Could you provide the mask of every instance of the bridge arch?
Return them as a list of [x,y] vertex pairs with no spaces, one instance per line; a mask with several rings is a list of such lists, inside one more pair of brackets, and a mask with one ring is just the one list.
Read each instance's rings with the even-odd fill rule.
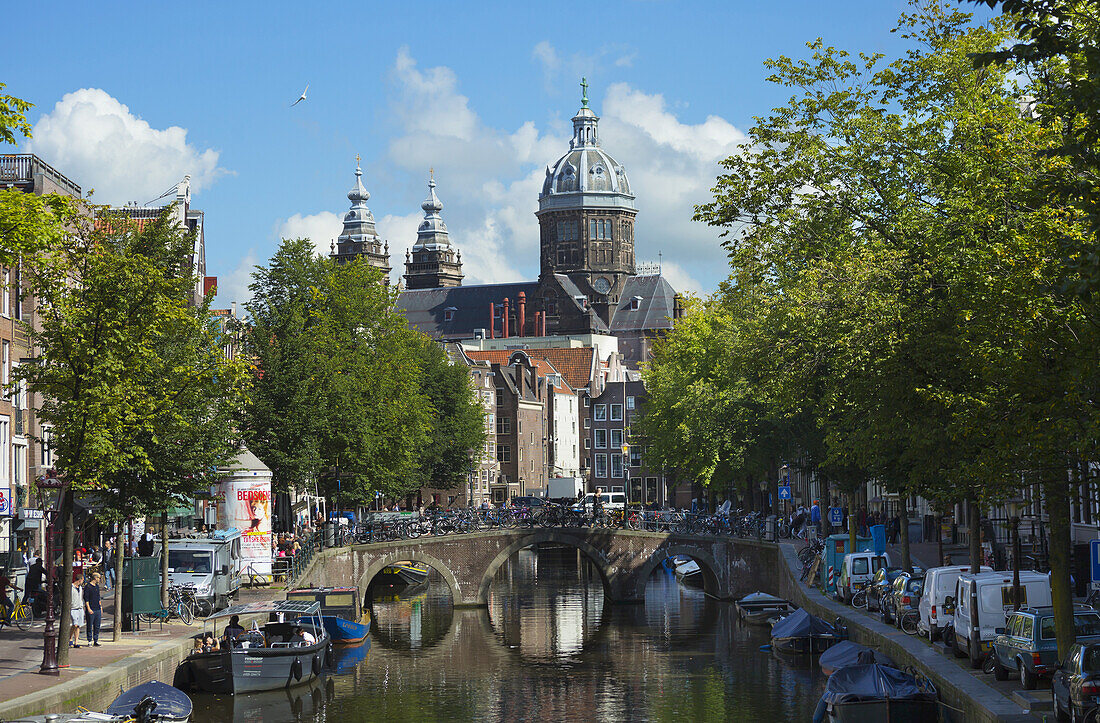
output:
[[632,597],[637,600],[645,600],[645,589],[652,574],[666,559],[681,555],[692,558],[699,565],[704,582],[704,592],[716,598],[727,598],[728,592],[718,572],[721,568],[711,553],[701,547],[693,545],[672,543],[658,547],[644,564],[639,567],[635,575],[635,589]]
[[412,553],[406,548],[390,552],[372,560],[359,579],[359,588],[363,595],[367,595],[373,578],[386,567],[401,561],[409,560],[425,564],[440,574],[447,584],[452,598],[452,603],[456,606],[463,605],[464,599],[458,581],[455,575],[447,565],[435,557],[419,549]]
[[492,559],[483,573],[478,592],[477,604],[483,606],[488,604],[489,589],[496,573],[510,557],[522,549],[544,543],[564,544],[580,550],[592,561],[600,575],[606,599],[610,601],[616,599],[611,580],[611,566],[605,554],[581,537],[557,531],[553,529],[540,529],[522,537],[503,549]]

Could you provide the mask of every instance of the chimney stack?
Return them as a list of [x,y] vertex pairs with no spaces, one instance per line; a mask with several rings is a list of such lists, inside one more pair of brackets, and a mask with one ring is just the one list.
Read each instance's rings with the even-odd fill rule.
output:
[[503,311],[502,334],[502,338],[509,338],[509,299],[506,297],[503,301]]
[[489,338],[493,339],[495,335],[495,304],[492,302],[490,302],[489,307]]
[[518,295],[518,305],[517,336],[522,337],[526,335],[525,319],[525,292],[520,291]]

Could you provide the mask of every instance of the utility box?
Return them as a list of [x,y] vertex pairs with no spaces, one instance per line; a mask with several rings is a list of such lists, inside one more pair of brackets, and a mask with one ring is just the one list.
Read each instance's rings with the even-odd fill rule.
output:
[[123,614],[132,614],[155,613],[162,609],[160,598],[160,557],[128,557],[124,559],[122,588]]

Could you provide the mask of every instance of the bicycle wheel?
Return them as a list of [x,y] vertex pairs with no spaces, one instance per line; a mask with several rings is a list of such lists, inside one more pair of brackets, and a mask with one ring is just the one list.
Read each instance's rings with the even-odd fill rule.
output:
[[33,621],[33,615],[29,607],[20,602],[16,606],[12,613],[12,623],[16,625],[21,631],[25,631],[29,629]]
[[213,613],[213,603],[209,600],[202,598],[197,598],[194,602],[194,613],[196,617],[203,618],[207,617]]
[[919,612],[917,611],[909,611],[902,615],[900,622],[901,629],[907,634],[912,635],[916,634],[918,630]]
[[194,620],[194,615],[192,609],[186,602],[182,601],[177,604],[175,611],[176,616],[186,625],[191,625]]
[[866,608],[867,604],[867,591],[864,589],[859,591],[852,597],[852,606],[856,608]]

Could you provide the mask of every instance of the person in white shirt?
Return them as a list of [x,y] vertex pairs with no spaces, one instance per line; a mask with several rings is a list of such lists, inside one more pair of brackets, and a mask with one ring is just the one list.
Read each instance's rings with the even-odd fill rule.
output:
[[301,646],[309,646],[316,643],[316,637],[310,632],[299,626],[295,626],[294,633],[294,642]]
[[76,648],[80,648],[79,641],[79,632],[85,621],[83,593],[83,577],[79,576],[72,584],[70,609],[71,621],[72,623],[70,631],[70,647]]

